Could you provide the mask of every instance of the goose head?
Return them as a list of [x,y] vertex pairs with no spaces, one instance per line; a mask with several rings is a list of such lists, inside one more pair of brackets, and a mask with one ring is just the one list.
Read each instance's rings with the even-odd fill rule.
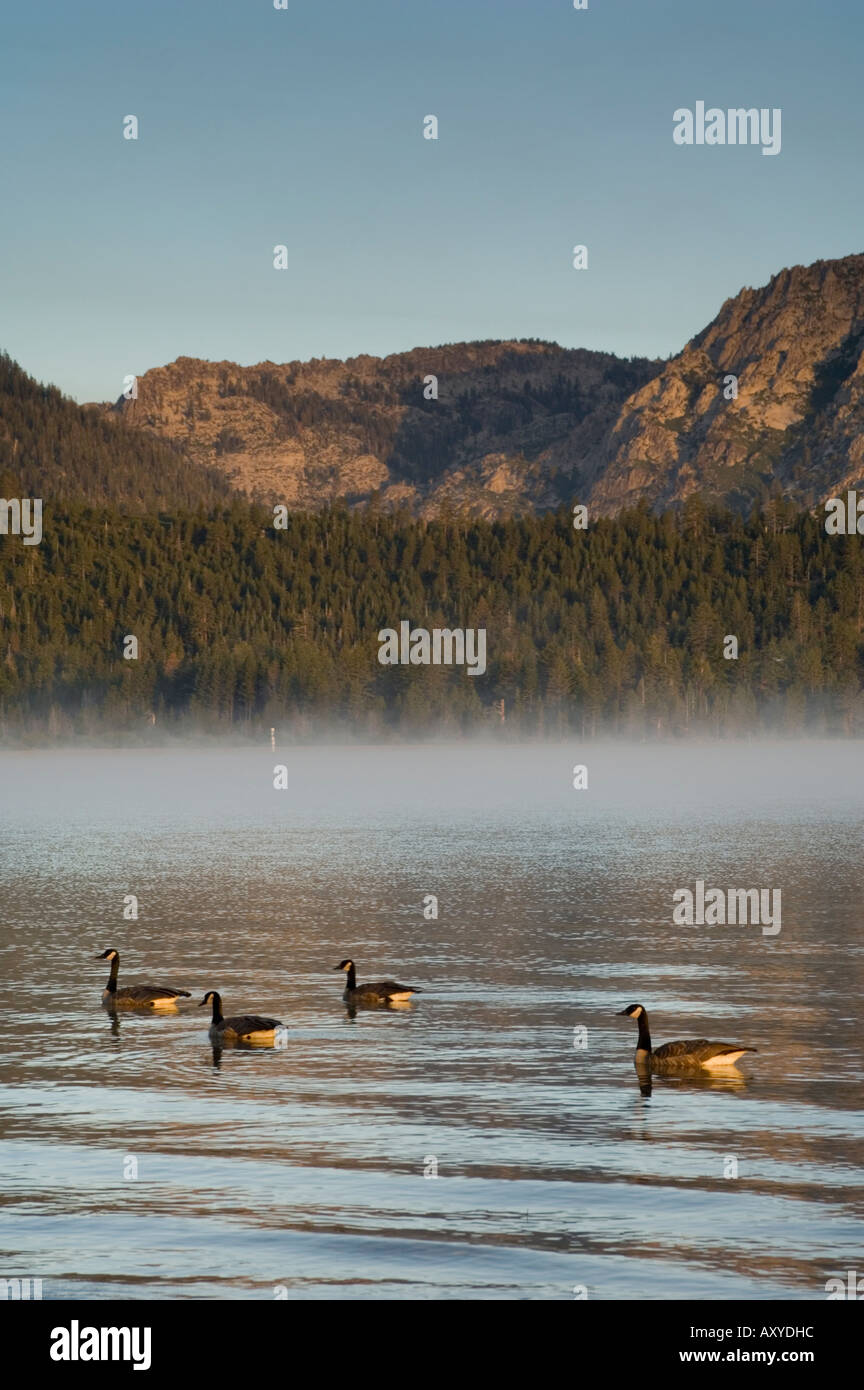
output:
[[644,1008],[639,1004],[632,1004],[616,1014],[616,1016],[627,1016],[636,1019],[640,1018],[645,1012]]

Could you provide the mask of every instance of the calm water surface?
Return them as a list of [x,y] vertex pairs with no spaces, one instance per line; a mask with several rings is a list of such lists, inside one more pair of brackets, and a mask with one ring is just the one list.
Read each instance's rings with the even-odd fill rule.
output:
[[[45,752],[0,753],[0,1007],[5,1023],[0,1094],[0,1276],[42,1278],[44,1298],[429,1297],[571,1299],[582,1284],[591,1298],[823,1298],[826,1278],[864,1267],[860,1013],[864,884],[864,755],[859,744],[687,748],[410,748]],[[648,1007],[655,1041],[702,1035],[759,1047],[737,1080],[659,1080],[643,1095],[632,1062],[636,1028],[615,1013],[633,1001]],[[756,926],[673,927],[672,893],[702,878],[711,886],[781,888],[782,932],[769,938]],[[286,1050],[211,1050],[200,996],[211,987],[223,992],[226,1011],[272,1013],[291,1027]],[[107,970],[92,957],[112,945],[121,952],[121,982],[162,982],[193,991],[195,998],[170,1017],[107,1016],[99,1002]],[[333,965],[350,953],[364,978],[396,977],[425,991],[408,1010],[346,1013]],[[589,764],[589,791],[572,790],[573,763]],[[273,790],[273,761],[287,763],[290,788]],[[123,896],[139,898],[139,921],[123,921]],[[438,920],[423,918],[424,895],[438,895]]]

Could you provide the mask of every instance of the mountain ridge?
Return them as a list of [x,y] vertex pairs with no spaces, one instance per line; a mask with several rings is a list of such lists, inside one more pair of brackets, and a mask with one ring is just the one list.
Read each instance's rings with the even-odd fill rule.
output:
[[120,399],[111,410],[172,442],[201,464],[218,464],[233,486],[256,500],[310,510],[332,502],[402,507],[428,518],[448,507],[481,518],[552,509],[569,498],[576,484],[572,455],[596,450],[630,390],[650,380],[662,364],[529,340],[488,340],[412,350],[382,358],[369,356],[247,366],[182,357],[139,378],[137,400]]
[[414,348],[398,354],[241,365],[181,356],[138,377],[136,398],[81,407],[29,378],[6,357],[0,376],[0,468],[20,477],[22,488],[138,508],[217,504],[237,496],[308,512],[330,505],[401,509],[427,520],[446,513],[493,520],[585,503],[591,515],[614,515],[641,502],[658,512],[680,507],[693,495],[744,514],[778,495],[812,511],[829,497],[864,485],[864,253],[782,269],[760,288],[746,287],[724,301],[715,317],[670,359],[629,358],[532,339],[487,340]]
[[[627,401],[606,442],[591,499],[598,511],[613,512],[642,499],[660,511],[697,491],[705,498],[741,508],[774,490],[810,508],[834,493],[861,483],[864,449],[864,255],[784,269],[760,289],[747,288],[725,301],[715,318],[666,364],[656,378]],[[737,395],[726,400],[723,381],[734,376]]]

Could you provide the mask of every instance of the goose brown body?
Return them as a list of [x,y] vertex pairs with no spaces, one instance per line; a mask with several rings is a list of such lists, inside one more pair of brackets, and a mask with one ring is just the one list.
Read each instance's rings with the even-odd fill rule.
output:
[[110,975],[102,994],[103,1004],[111,1008],[174,1008],[178,999],[191,997],[189,992],[166,986],[141,984],[118,988],[117,982],[120,958],[118,953],[113,947],[98,955],[97,959],[110,961]]
[[640,1027],[635,1058],[637,1067],[647,1067],[656,1072],[670,1072],[700,1069],[715,1070],[734,1066],[740,1057],[749,1052],[755,1053],[758,1049],[752,1047],[713,1041],[702,1038],[678,1040],[664,1044],[656,1049],[652,1049],[647,1013],[642,1005],[635,1004],[627,1007],[620,1015],[634,1018]]
[[346,1003],[357,1004],[385,1005],[406,1000],[422,991],[412,986],[407,986],[391,980],[372,982],[357,985],[355,963],[350,958],[343,960],[335,969],[346,972],[346,987],[342,996]]
[[277,1031],[284,1029],[284,1025],[277,1019],[255,1015],[242,1015],[225,1018],[222,1013],[222,1002],[220,994],[214,991],[208,991],[202,1000],[200,1006],[212,1003],[210,1037],[215,1040],[238,1042],[261,1042],[274,1041]]

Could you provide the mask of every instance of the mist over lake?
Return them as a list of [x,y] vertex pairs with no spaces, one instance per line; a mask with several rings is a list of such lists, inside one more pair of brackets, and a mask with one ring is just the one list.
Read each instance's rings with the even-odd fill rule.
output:
[[[825,1280],[860,1266],[862,1243],[861,901],[864,798],[860,741],[617,746],[573,741],[505,746],[456,744],[0,752],[0,1008],[7,1023],[0,1105],[4,1274],[43,1279],[43,1298],[451,1298],[588,1299],[825,1299]],[[634,1069],[635,1026],[618,1012],[636,1001],[649,1010],[653,1040],[712,1037],[757,1047],[735,1075],[655,1078],[648,1094]],[[774,936],[755,923],[677,925],[672,895],[701,881],[709,889],[780,891],[783,922]],[[269,1014],[288,1025],[286,1048],[213,1051],[199,999],[219,989],[227,1012]],[[100,1004],[108,946],[121,952],[120,982],[160,981],[192,992],[173,1015],[107,1014]],[[335,965],[350,955],[362,980],[397,979],[422,990],[407,1008],[347,1011]],[[287,768],[286,790],[274,790],[274,765]],[[138,898],[138,920],[123,918],[128,896]],[[586,768],[586,788],[574,788],[575,767]]]

